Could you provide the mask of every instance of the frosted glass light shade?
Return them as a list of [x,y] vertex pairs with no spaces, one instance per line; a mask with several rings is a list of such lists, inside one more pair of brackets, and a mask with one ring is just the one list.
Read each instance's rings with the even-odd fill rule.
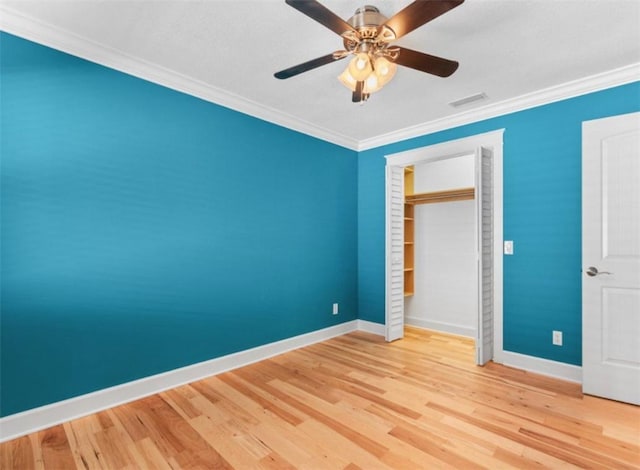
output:
[[353,78],[357,81],[364,81],[368,77],[372,70],[372,65],[370,60],[368,54],[364,53],[359,53],[353,58],[349,64],[348,68],[349,72]]
[[371,73],[366,79],[364,84],[363,93],[368,94],[376,92],[382,88],[380,81],[375,73]]
[[372,64],[367,54],[361,53],[352,59],[348,67],[337,77],[343,85],[353,92],[356,90],[356,86],[358,81],[364,82],[363,89],[363,94],[370,94],[378,91],[393,78],[397,68],[396,64],[383,57],[377,57]]
[[348,68],[344,70],[342,74],[338,76],[338,78],[342,84],[353,92],[354,90],[355,92],[357,82],[353,76],[349,73],[349,68]]
[[397,69],[397,65],[395,63],[391,62],[384,57],[378,57],[374,63],[374,70],[379,82],[379,86],[382,87],[392,79],[395,74]]

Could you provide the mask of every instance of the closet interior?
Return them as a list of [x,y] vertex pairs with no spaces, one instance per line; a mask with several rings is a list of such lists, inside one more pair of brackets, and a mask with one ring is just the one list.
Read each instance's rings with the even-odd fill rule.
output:
[[405,197],[404,202],[404,270],[405,324],[467,336],[474,336],[477,319],[477,293],[475,195],[475,166],[474,155],[459,157],[405,167],[404,174]]

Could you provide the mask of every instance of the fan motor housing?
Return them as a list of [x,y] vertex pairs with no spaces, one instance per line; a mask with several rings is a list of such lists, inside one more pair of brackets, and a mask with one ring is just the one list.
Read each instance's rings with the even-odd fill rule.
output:
[[357,30],[360,41],[355,41],[348,38],[344,38],[344,45],[346,50],[353,51],[358,47],[367,47],[366,44],[374,42],[378,36],[379,30],[379,26],[385,23],[388,19],[382,15],[377,7],[370,5],[366,5],[358,8],[353,16],[347,20],[347,23]]
[[364,7],[358,8],[353,16],[346,21],[357,30],[366,27],[376,27],[384,23],[388,19],[383,15],[382,15],[377,7],[370,5],[365,5]]

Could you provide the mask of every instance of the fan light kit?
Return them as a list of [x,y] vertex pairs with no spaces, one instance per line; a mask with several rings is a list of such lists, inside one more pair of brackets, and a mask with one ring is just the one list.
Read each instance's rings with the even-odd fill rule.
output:
[[286,3],[343,37],[344,49],[283,70],[274,74],[277,79],[286,79],[321,66],[352,56],[348,65],[338,78],[352,93],[352,102],[363,102],[389,82],[395,76],[397,64],[442,77],[449,77],[458,67],[458,62],[434,56],[397,46],[391,46],[390,43],[461,4],[465,0],[416,0],[388,20],[376,7],[368,5],[358,9],[346,22],[315,0],[286,0]]

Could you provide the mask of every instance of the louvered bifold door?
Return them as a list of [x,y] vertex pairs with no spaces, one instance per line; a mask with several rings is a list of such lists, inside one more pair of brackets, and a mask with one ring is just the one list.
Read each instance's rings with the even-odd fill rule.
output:
[[386,215],[386,290],[385,336],[387,341],[392,341],[402,338],[404,333],[404,168],[396,166],[387,166]]
[[493,350],[494,300],[493,295],[494,287],[493,241],[494,235],[493,218],[493,155],[491,150],[484,148],[479,148],[476,154],[476,187],[478,246],[478,306],[479,310],[476,340],[476,361],[477,365],[483,365],[493,358]]

